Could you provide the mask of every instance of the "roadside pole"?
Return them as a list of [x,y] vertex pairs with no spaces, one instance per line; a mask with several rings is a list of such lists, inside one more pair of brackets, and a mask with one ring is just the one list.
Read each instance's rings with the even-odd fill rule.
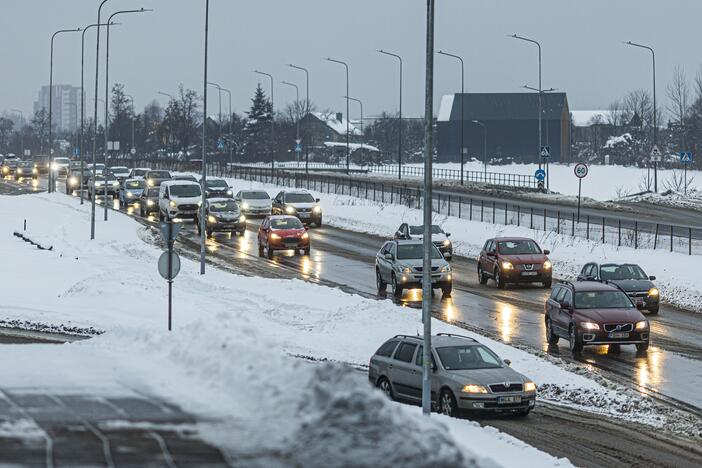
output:
[[422,299],[423,340],[422,411],[424,415],[429,416],[431,412],[431,376],[432,370],[431,355],[431,303],[432,287],[431,283],[432,241],[431,227],[432,223],[432,168],[433,146],[432,138],[433,116],[433,98],[434,18],[435,4],[434,0],[427,0],[426,58],[425,106],[424,127],[424,196],[423,219],[424,223],[423,244]]
[[688,165],[692,163],[693,159],[693,153],[688,151],[684,151],[679,153],[680,160],[683,164],[684,172],[684,194],[687,195],[688,187],[687,171]]
[[178,274],[180,270],[181,264],[179,256],[174,251],[174,241],[182,227],[182,223],[174,223],[170,221],[160,223],[160,231],[168,249],[159,257],[158,264],[158,270],[160,275],[167,280],[168,286],[168,331],[172,331],[172,288],[173,280]]
[[589,170],[587,165],[583,163],[577,163],[574,168],[574,173],[578,180],[578,193],[577,216],[577,222],[579,223],[580,219],[581,199],[581,193],[582,181],[587,175]]

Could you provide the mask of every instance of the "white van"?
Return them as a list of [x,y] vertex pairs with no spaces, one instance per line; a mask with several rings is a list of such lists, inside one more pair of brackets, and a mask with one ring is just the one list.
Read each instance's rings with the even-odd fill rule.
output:
[[199,183],[188,181],[163,181],[159,188],[159,218],[162,220],[172,220],[175,218],[189,218],[194,219],[197,217],[198,209],[201,205],[202,192]]

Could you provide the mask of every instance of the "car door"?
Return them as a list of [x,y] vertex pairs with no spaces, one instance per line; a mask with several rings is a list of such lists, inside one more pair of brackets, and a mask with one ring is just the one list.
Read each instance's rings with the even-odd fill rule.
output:
[[270,222],[269,218],[267,218],[262,222],[258,235],[258,242],[260,246],[266,246],[267,248],[268,232]]
[[381,277],[385,281],[387,281],[385,274],[386,269],[385,264],[388,261],[383,257],[388,251],[390,242],[386,242],[379,251],[376,256],[376,263],[378,271]]
[[421,397],[421,373],[419,386],[416,385],[417,368],[414,360],[418,344],[407,341],[402,341],[395,352],[392,367],[389,371],[391,381],[396,394],[404,398],[415,400]]
[[284,192],[280,191],[276,196],[273,201],[273,213],[278,214],[283,214],[284,210],[283,211],[283,206]]
[[[419,344],[414,361],[414,368],[415,372],[411,374],[412,383],[412,387],[418,389],[417,394],[417,399],[421,400],[422,393],[423,365],[423,346]],[[442,382],[435,378],[431,378],[431,387],[432,401],[436,401],[436,393]],[[433,370],[435,367],[435,361],[433,354],[431,360]]]
[[561,307],[560,304],[568,304],[573,305],[573,295],[571,290],[567,288],[562,288],[562,293],[558,295],[556,299],[559,304],[558,306],[557,319],[554,323],[560,335],[566,337],[568,336],[568,331],[572,315],[572,310],[565,307]]
[[494,274],[495,266],[497,262],[497,258],[496,243],[494,240],[489,240],[487,244],[485,251],[483,269],[487,274],[492,276]]
[[550,295],[546,302],[546,312],[548,316],[551,320],[554,326],[558,327],[558,313],[560,308],[560,304],[558,300],[559,295],[563,295],[563,288],[559,286],[555,286],[552,290]]

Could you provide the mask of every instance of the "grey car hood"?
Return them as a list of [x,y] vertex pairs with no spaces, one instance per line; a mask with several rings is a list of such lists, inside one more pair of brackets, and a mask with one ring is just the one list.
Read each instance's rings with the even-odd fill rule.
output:
[[446,371],[456,380],[462,383],[465,382],[466,384],[473,383],[486,386],[492,384],[508,382],[524,383],[527,379],[522,375],[506,365],[505,367],[486,369],[458,370],[450,370]]

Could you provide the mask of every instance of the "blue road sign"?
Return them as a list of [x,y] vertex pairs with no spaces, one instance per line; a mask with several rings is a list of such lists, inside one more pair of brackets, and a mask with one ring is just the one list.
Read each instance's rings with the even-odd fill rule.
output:
[[75,149],[74,147],[74,154],[75,156],[79,156],[80,154],[80,150],[77,146]]
[[692,163],[693,159],[693,153],[691,152],[680,152],[679,154],[681,162],[687,164],[688,164]]
[[225,147],[224,141],[223,139],[219,139],[217,145],[217,146],[219,150],[223,150]]
[[546,175],[546,173],[544,169],[538,169],[537,171],[536,169],[534,176],[537,181],[542,181],[545,179]]
[[294,149],[295,152],[297,153],[301,153],[302,151],[302,145],[300,143],[296,143]]

